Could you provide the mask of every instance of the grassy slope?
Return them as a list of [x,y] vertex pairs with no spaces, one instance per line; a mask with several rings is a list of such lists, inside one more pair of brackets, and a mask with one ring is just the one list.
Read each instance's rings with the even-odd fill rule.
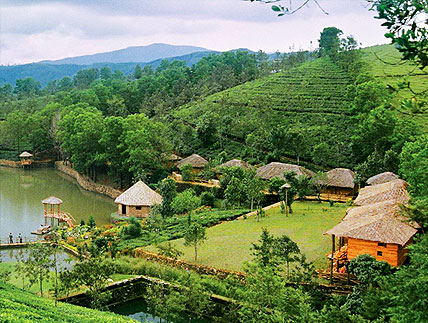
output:
[[[415,65],[408,61],[405,62],[401,61],[401,54],[391,45],[379,45],[377,46],[369,47],[362,50],[362,60],[366,63],[368,72],[376,77],[379,81],[392,86],[397,87],[397,83],[405,77],[410,81],[411,88],[416,94],[428,90],[428,67],[423,71],[416,67]],[[400,100],[406,98],[410,98],[414,95],[407,89],[402,89],[396,94],[395,106],[400,110]],[[428,113],[416,115],[416,121],[417,120],[428,132]],[[411,116],[414,118],[415,114]]]
[[108,312],[103,312],[90,309],[62,303],[58,303],[56,308],[54,305],[54,301],[46,298],[42,298],[7,284],[0,282],[0,322],[90,322],[137,322],[129,318]]
[[[287,235],[298,244],[304,254],[319,267],[323,267],[328,264],[325,255],[329,252],[331,243],[328,236],[322,234],[342,220],[347,207],[343,204],[337,204],[330,208],[328,203],[306,202],[294,202],[293,207],[294,213],[287,218],[280,212],[280,208],[270,209],[267,213],[267,217],[261,218],[259,223],[254,216],[244,220],[239,220],[223,223],[208,229],[207,234],[208,240],[199,247],[197,263],[234,270],[243,270],[242,263],[251,259],[251,244],[258,241],[263,227],[267,229],[276,236],[283,234]],[[185,247],[183,238],[171,242],[179,249],[185,252],[181,259],[194,263],[193,247]],[[147,250],[156,251],[151,245]]]
[[[346,114],[350,105],[345,96],[346,88],[351,82],[347,75],[328,59],[323,58],[308,62],[299,67],[290,70],[277,73],[227,90],[210,96],[201,102],[184,106],[176,112],[176,117],[194,126],[198,122],[198,117],[209,111],[215,114],[217,129],[224,136],[244,144],[247,135],[257,130],[264,131],[280,126],[299,129],[306,128],[308,132],[307,137],[313,137],[320,126],[324,126],[335,135],[331,136],[325,134],[325,138],[315,138],[314,140],[319,142],[326,141],[339,147],[343,154],[347,154],[346,147],[340,147],[340,143],[346,142],[352,124]],[[232,119],[229,127],[222,127],[223,119],[226,115]],[[339,159],[336,164],[344,164]]]

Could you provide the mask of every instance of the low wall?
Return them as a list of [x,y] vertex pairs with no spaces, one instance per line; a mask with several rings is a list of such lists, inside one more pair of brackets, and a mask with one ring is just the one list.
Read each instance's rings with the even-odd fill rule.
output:
[[55,168],[59,171],[76,179],[79,185],[86,190],[94,192],[108,196],[114,199],[122,193],[120,190],[114,188],[109,186],[96,183],[91,180],[87,177],[81,174],[75,170],[71,168],[71,166],[63,164],[60,160],[55,163]]
[[227,278],[228,276],[232,276],[236,278],[241,281],[245,281],[246,274],[239,272],[222,269],[217,268],[199,264],[185,262],[185,261],[164,256],[151,252],[141,249],[137,248],[134,252],[134,256],[140,258],[161,263],[173,267],[184,269],[188,269],[194,271],[199,274],[204,275],[213,275],[223,279]]
[[[31,168],[40,168],[53,167],[54,163],[54,161],[50,160],[36,160],[38,161],[33,161],[31,165]],[[20,168],[22,167],[20,161],[2,160],[0,160],[0,166],[2,166],[14,168]]]
[[21,165],[19,161],[2,160],[0,160],[0,166],[3,166],[15,168],[21,168]]

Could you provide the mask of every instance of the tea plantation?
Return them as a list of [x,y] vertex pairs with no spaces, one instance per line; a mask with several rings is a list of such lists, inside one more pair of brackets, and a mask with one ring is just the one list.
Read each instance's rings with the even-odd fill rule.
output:
[[93,322],[137,322],[132,319],[112,313],[99,311],[64,303],[58,302],[56,307],[53,300],[36,296],[33,294],[4,283],[0,281],[0,322],[56,322]]

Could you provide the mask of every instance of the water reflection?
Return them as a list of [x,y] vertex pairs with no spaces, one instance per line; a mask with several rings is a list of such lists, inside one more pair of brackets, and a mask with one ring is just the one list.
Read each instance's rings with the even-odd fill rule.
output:
[[0,242],[4,243],[8,241],[9,232],[16,238],[20,232],[25,239],[33,238],[30,233],[44,223],[42,199],[53,195],[58,197],[65,202],[61,205],[61,210],[65,212],[69,212],[76,220],[79,224],[82,218],[86,223],[90,215],[94,216],[97,225],[107,224],[109,221],[110,214],[116,210],[115,204],[111,198],[83,190],[78,186],[74,180],[53,169],[38,169],[26,170],[0,167]]

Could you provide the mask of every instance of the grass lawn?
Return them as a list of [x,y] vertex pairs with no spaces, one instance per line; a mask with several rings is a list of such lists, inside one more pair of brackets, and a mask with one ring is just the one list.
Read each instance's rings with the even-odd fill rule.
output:
[[[276,236],[286,234],[299,245],[302,252],[314,263],[317,268],[322,268],[329,265],[325,256],[330,249],[331,243],[330,237],[323,235],[323,233],[341,221],[347,208],[345,204],[336,204],[331,208],[327,202],[320,203],[307,201],[303,202],[295,201],[292,206],[294,212],[287,217],[280,213],[280,207],[267,210],[267,217],[261,218],[259,223],[255,217],[223,223],[207,229],[208,240],[198,247],[198,263],[226,269],[243,271],[242,263],[252,259],[250,248],[253,242],[257,242],[264,227]],[[179,258],[194,263],[194,256],[193,247],[184,247],[184,239],[178,239],[170,242],[185,254]],[[147,246],[147,250],[156,251],[156,246]]]

